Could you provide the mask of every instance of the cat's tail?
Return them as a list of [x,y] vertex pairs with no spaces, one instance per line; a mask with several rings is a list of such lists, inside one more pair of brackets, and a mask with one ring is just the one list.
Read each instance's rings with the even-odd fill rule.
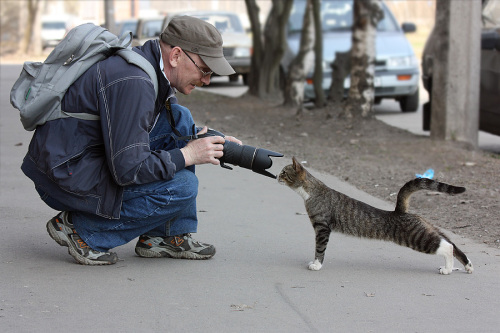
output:
[[466,190],[464,187],[459,187],[435,181],[430,179],[424,178],[417,178],[406,183],[400,190],[398,194],[396,206],[395,211],[397,213],[405,213],[408,211],[409,203],[410,196],[415,192],[423,189],[435,191],[445,193],[452,195],[462,193]]

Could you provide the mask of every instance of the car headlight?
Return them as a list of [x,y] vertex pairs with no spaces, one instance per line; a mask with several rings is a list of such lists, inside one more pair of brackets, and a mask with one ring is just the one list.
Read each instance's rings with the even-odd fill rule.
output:
[[387,59],[387,67],[391,69],[396,68],[402,68],[413,67],[418,66],[416,57],[414,56],[405,56],[403,57],[395,57]]
[[250,48],[242,47],[237,47],[236,49],[235,47],[234,56],[237,57],[242,58],[246,57],[250,57],[251,55]]

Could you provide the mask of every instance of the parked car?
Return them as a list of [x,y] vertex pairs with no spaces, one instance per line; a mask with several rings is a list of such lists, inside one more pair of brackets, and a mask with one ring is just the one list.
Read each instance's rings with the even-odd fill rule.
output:
[[53,18],[42,19],[42,27],[41,32],[42,46],[45,50],[46,47],[53,47],[57,45],[64,37],[68,31],[68,27],[66,22],[67,21]]
[[137,31],[138,19],[129,19],[127,20],[120,21],[116,23],[116,33],[119,37],[120,36],[127,31],[133,32],[131,33],[136,36]]
[[[500,1],[483,0],[481,43],[480,80],[480,84],[479,127],[480,130],[496,135],[500,135],[500,30]],[[434,54],[439,46],[439,41],[434,28],[427,40],[424,50],[422,65],[422,78],[424,86],[431,96],[433,76],[432,73],[432,66]],[[431,100],[423,105],[423,130],[430,130],[431,110]]]
[[[398,100],[402,112],[413,112],[417,110],[419,105],[419,81],[420,77],[418,61],[410,44],[406,38],[405,32],[415,32],[416,26],[412,23],[404,23],[400,26],[389,8],[382,2],[384,17],[378,24],[376,38],[375,76],[374,80],[375,90],[375,99],[377,103],[386,98]],[[353,18],[353,0],[322,0],[320,14],[323,32],[323,78],[322,87],[327,96],[330,88],[332,72],[331,65],[335,59],[336,52],[345,52],[351,48],[351,41]],[[295,0],[288,24],[287,37],[288,50],[281,67],[285,73],[291,61],[299,50],[306,0]],[[305,100],[313,100],[315,96],[312,81],[308,80],[305,89],[304,96]],[[350,85],[350,80],[348,76],[344,83],[344,87],[346,96]]]
[[162,31],[166,21],[166,17],[162,16],[158,17],[154,17],[144,18],[139,19],[136,26],[136,30],[133,36],[132,46],[138,46],[143,45],[146,41],[151,39],[158,38]]
[[239,17],[235,13],[222,11],[187,11],[175,13],[168,15],[164,27],[165,28],[173,17],[177,16],[186,15],[193,16],[208,22],[215,26],[221,34],[223,38],[223,52],[225,57],[236,73],[228,77],[232,81],[237,81],[240,74],[245,84],[248,84],[248,74],[250,70],[252,46],[252,41],[245,31]]

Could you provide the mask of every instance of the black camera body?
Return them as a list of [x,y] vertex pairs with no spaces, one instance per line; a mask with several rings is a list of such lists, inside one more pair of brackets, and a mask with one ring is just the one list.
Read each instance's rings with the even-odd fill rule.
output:
[[[272,161],[270,157],[283,157],[283,154],[260,148],[253,147],[248,145],[240,145],[231,141],[225,140],[223,147],[223,155],[220,159],[220,166],[231,170],[233,169],[225,164],[227,163],[239,166],[253,171],[260,174],[276,179],[278,177],[265,170],[272,166]],[[217,136],[226,137],[223,133],[209,128],[206,134],[199,135],[196,137],[201,138],[211,136]]]

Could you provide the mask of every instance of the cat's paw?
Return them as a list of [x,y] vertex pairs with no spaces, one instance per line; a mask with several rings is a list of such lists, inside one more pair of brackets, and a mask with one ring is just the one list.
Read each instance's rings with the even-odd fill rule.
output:
[[465,264],[465,271],[470,274],[473,273],[474,269],[472,264],[469,260],[469,262],[466,266]]
[[310,270],[317,271],[321,269],[322,265],[319,261],[319,260],[315,259],[317,260],[313,260],[315,261],[309,263],[308,268]]
[[447,275],[451,274],[451,273],[453,269],[451,269],[444,267],[440,267],[439,269],[439,273],[443,275]]

